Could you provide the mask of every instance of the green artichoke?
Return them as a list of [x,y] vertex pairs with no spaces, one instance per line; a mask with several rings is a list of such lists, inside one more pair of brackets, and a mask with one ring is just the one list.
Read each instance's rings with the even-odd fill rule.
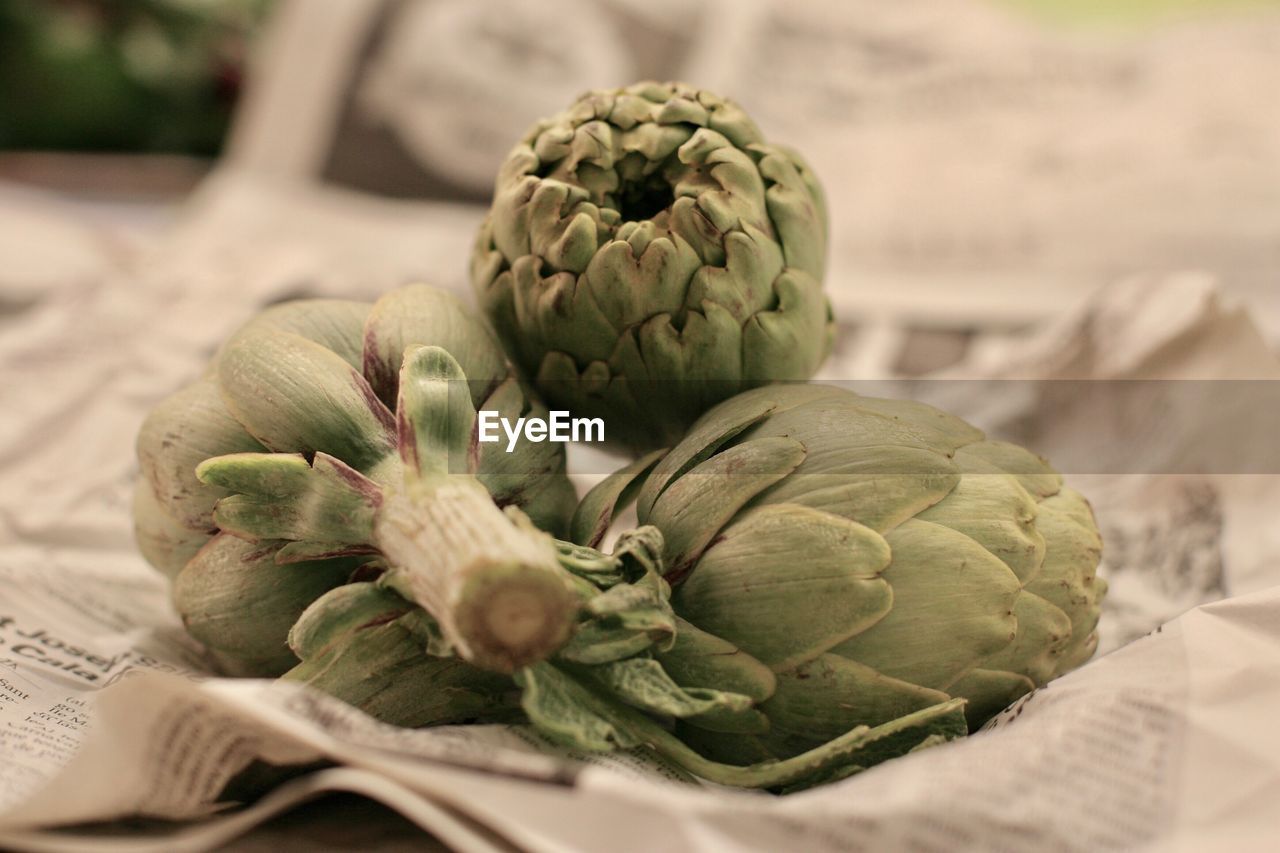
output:
[[960,700],[949,700],[908,713],[875,727],[856,726],[809,750],[782,760],[769,759],[749,766],[726,764],[704,757],[671,730],[675,720],[716,732],[757,732],[768,723],[754,705],[768,696],[774,679],[768,668],[738,651],[732,644],[680,621],[671,610],[669,586],[661,577],[663,538],[655,527],[647,527],[622,535],[613,555],[561,542],[557,551],[562,566],[572,577],[580,606],[575,634],[553,657],[522,669],[510,677],[476,668],[452,657],[452,650],[432,617],[396,591],[394,573],[334,588],[305,610],[288,639],[301,661],[284,679],[319,688],[387,722],[407,726],[480,721],[528,721],[548,740],[584,750],[648,749],[693,774],[725,785],[793,790],[846,776],[887,758],[963,735],[965,726]]
[[[572,526],[579,545],[559,544],[560,565],[577,579],[578,623],[567,645],[504,681],[453,660],[432,620],[384,579],[335,589],[306,610],[290,640],[303,662],[286,676],[330,692],[389,722],[405,725],[523,717],[550,739],[588,750],[648,748],[698,776],[725,784],[788,790],[841,778],[894,756],[961,736],[1031,689],[1086,660],[1095,649],[1098,606],[1106,584],[1095,575],[1101,544],[1089,506],[1041,459],[924,404],[861,397],[831,386],[780,385],[748,391],[710,410],[674,450],[653,452],[602,482],[579,505]],[[633,499],[644,527],[623,535],[612,558],[595,551],[618,511]]]
[[188,629],[233,673],[280,674],[298,662],[287,644],[288,632],[304,609],[327,591],[358,578],[391,571],[405,594],[432,614],[457,655],[493,669],[509,670],[539,659],[564,642],[576,616],[569,578],[559,565],[551,535],[565,530],[576,497],[564,472],[563,444],[520,442],[510,454],[504,446],[476,442],[476,406],[513,418],[548,413],[518,382],[491,331],[452,296],[424,285],[395,290],[373,304],[331,300],[305,300],[273,306],[245,325],[221,348],[204,377],[160,403],[143,423],[136,446],[142,475],[134,502],[137,539],[146,558],[173,579],[173,599]]
[[1018,697],[1091,657],[1105,581],[1095,575],[1102,544],[1090,507],[1044,460],[1015,445],[985,439],[981,430],[921,403],[867,398],[830,386],[790,385],[751,390],[709,411],[673,451],[648,456],[600,484],[578,507],[573,536],[583,543],[599,542],[625,493],[637,487],[638,520],[663,530],[665,577],[673,584],[673,612],[696,630],[711,633],[761,665],[755,696],[762,721],[756,733],[730,732],[683,722],[677,729],[682,739],[711,756],[734,763],[786,758],[818,746],[860,725],[876,726],[951,699],[963,699],[970,728],[979,726]]
[[506,159],[496,181],[493,206],[477,238],[470,271],[479,300],[514,359],[549,402],[583,416],[605,418],[608,440],[642,450],[675,443],[702,411],[742,390],[778,380],[808,379],[829,352],[834,332],[830,308],[822,291],[827,229],[822,193],[813,174],[795,152],[766,142],[746,114],[730,101],[686,85],[649,83],[585,94],[566,111],[534,125]]

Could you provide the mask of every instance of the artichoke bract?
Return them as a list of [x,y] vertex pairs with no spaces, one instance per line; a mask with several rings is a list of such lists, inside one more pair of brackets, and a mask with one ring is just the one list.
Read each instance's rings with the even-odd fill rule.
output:
[[605,418],[607,440],[641,450],[674,443],[704,410],[740,391],[773,381],[809,379],[830,350],[834,329],[829,304],[822,291],[827,231],[823,197],[815,176],[795,152],[766,142],[751,120],[734,102],[683,84],[642,83],[622,89],[587,93],[561,114],[536,123],[509,155],[497,177],[492,208],[482,227],[473,252],[471,275],[479,300],[511,354],[548,401],[580,415]]
[[141,472],[134,503],[135,529],[143,556],[173,579],[174,602],[188,629],[233,673],[276,675],[298,663],[286,640],[299,614],[328,591],[360,578],[382,575],[433,617],[454,654],[483,667],[506,672],[542,658],[565,642],[577,616],[569,578],[558,563],[552,533],[563,533],[575,503],[561,444],[519,442],[513,450],[476,441],[476,409],[481,407],[511,418],[548,414],[518,381],[490,329],[447,293],[420,284],[392,291],[373,304],[332,300],[300,300],[268,308],[228,339],[203,377],[160,403],[145,420],[136,443]]
[[1044,460],[1015,445],[993,440],[959,419],[922,403],[864,397],[836,387],[788,384],[749,391],[709,411],[671,452],[651,454],[601,483],[584,499],[574,518],[575,539],[596,543],[632,491],[640,521],[664,532],[664,574],[673,587],[672,608],[693,636],[712,634],[754,665],[757,729],[726,728],[681,721],[677,734],[705,754],[733,764],[793,757],[862,726],[878,726],[950,700],[963,700],[969,727],[976,728],[1020,696],[1086,661],[1096,648],[1099,605],[1107,586],[1095,573],[1102,545],[1090,506]]

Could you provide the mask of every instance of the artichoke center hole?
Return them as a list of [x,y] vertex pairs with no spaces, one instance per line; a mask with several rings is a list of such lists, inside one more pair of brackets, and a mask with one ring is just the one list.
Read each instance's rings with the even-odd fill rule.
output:
[[674,202],[674,189],[659,173],[636,181],[625,181],[617,193],[617,208],[623,222],[649,220],[671,207]]

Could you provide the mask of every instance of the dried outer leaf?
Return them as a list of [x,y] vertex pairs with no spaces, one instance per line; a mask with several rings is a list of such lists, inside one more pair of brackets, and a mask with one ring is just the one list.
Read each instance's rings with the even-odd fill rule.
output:
[[421,642],[404,623],[405,618],[350,633],[347,640],[325,650],[319,656],[300,663],[283,676],[288,680],[304,683],[340,699],[390,725],[412,727],[508,718],[515,707],[515,693],[510,678],[469,665],[456,657],[442,658],[424,654]]
[[396,411],[398,447],[407,474],[422,477],[474,473],[478,460],[478,447],[476,439],[476,410],[471,400],[466,377],[457,361],[443,348],[432,346],[418,346],[405,351],[399,377],[399,395]]
[[576,576],[588,581],[597,588],[606,589],[626,580],[622,561],[619,557],[603,554],[594,548],[559,540],[555,541],[557,556],[561,566]]
[[351,558],[279,566],[274,560],[280,542],[250,543],[227,534],[218,534],[189,561],[174,581],[172,598],[189,634],[229,661],[234,661],[241,674],[278,676],[297,662],[286,641],[290,630],[307,606],[327,591],[345,582],[359,562]]
[[805,446],[787,437],[773,437],[744,442],[723,450],[691,469],[670,485],[655,502],[645,522],[664,531],[665,546],[663,556],[666,577],[675,581],[686,575],[711,541],[745,504],[766,488],[790,474],[805,459]]
[[150,482],[142,478],[135,485],[132,509],[135,539],[141,552],[150,564],[172,580],[185,564],[211,539],[213,534],[185,527],[170,517],[155,496]]
[[268,449],[279,452],[324,452],[358,469],[367,472],[395,450],[395,421],[390,411],[381,403],[361,374],[334,352],[299,335],[250,325],[228,340],[216,365],[218,386],[231,414]]
[[214,504],[228,493],[225,489],[201,483],[195,476],[196,465],[209,457],[232,453],[261,451],[265,450],[227,410],[215,382],[207,377],[175,393],[158,404],[148,415],[139,432],[136,444],[139,464],[143,478],[150,484],[156,499],[169,517],[182,526],[191,530],[211,533],[216,529],[212,516]]
[[439,347],[449,353],[465,376],[472,405],[478,408],[494,386],[508,376],[509,370],[505,356],[493,332],[454,295],[444,290],[421,284],[398,287],[384,295],[372,307],[363,326],[363,372],[380,399],[389,406],[394,405],[399,395],[399,382],[406,351],[419,346]]
[[655,644],[655,638],[670,638],[669,622],[664,624],[662,613],[653,613],[650,624],[635,624],[638,620],[632,618],[627,625],[590,622],[580,625],[568,642],[557,653],[555,659],[571,663],[589,665],[601,664],[632,657],[652,649]]
[[618,660],[651,650],[669,648],[676,634],[675,618],[668,601],[666,585],[654,574],[650,583],[642,576],[640,584],[620,583],[584,601],[583,613],[586,617],[569,640],[558,652],[558,659],[584,664],[598,664]]
[[578,678],[590,680],[617,699],[635,708],[657,714],[678,718],[687,718],[719,711],[742,714],[751,708],[752,700],[745,695],[703,687],[684,687],[673,681],[660,663],[652,658],[637,657],[589,667],[580,667],[573,672]]
[[346,583],[329,591],[318,598],[306,608],[288,633],[288,645],[299,659],[306,660],[319,656],[337,643],[346,642],[354,632],[396,620],[416,607],[392,590],[373,582]]
[[545,662],[522,671],[516,681],[522,689],[521,706],[534,725],[548,737],[588,751],[608,751],[644,746],[710,782],[741,787],[778,788],[809,780],[825,781],[850,768],[864,768],[905,753],[925,742],[930,744],[962,736],[968,732],[963,713],[963,700],[950,700],[912,713],[873,728],[858,727],[810,751],[789,759],[739,767],[707,760],[646,715],[577,681],[573,677]]
[[789,668],[816,656],[884,619],[895,605],[895,594],[881,574],[890,563],[890,548],[883,537],[863,525],[806,507],[785,504],[756,507],[742,514],[703,555],[696,568],[673,593],[673,607],[681,617],[737,646],[776,671]]
[[[516,684],[521,688],[520,706],[541,734],[559,743],[593,752],[605,752],[636,747],[643,743],[642,737],[630,724],[625,706],[583,685],[571,676],[547,662],[542,662],[518,672],[515,677]],[[636,711],[630,711],[631,715],[640,716]]]
[[613,555],[621,560],[627,578],[634,583],[642,583],[657,588],[664,599],[669,596],[669,588],[663,579],[663,569],[662,556],[664,549],[664,536],[659,529],[651,525],[645,525],[621,534],[614,546]]
[[383,499],[381,487],[338,459],[318,452],[310,464],[302,454],[239,453],[208,459],[195,469],[199,480],[235,493],[219,501],[213,517],[224,531],[246,538],[301,540],[316,542],[365,544],[372,543],[374,516]]

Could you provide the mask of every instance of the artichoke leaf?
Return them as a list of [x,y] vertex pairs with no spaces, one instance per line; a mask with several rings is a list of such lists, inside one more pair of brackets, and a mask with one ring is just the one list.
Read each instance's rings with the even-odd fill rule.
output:
[[660,575],[662,536],[652,527],[628,532],[620,537],[612,555],[606,556],[592,549],[559,542],[560,561],[583,585],[580,615],[582,619],[573,635],[558,654],[559,659],[584,664],[608,663],[649,651],[669,649],[676,633],[675,618],[669,603],[670,589]]
[[[838,397],[848,394],[839,388],[808,385],[775,385],[742,393],[718,405],[695,423],[680,443],[669,452],[654,469],[637,496],[636,507],[640,523],[645,523],[657,499],[667,487],[689,470],[709,458],[752,427],[763,422],[771,423],[783,411],[829,396]],[[790,433],[769,431],[769,435],[786,435]]]
[[1013,672],[983,668],[976,668],[967,673],[948,688],[951,695],[967,700],[965,710],[971,729],[976,729],[983,723],[1035,688],[1035,683],[1025,676]]
[[916,518],[945,525],[968,536],[1004,562],[1023,583],[1028,582],[1040,569],[1045,551],[1044,538],[1036,528],[1037,505],[1035,501],[1012,475],[967,473],[961,476],[954,490],[939,502],[919,513]]
[[674,580],[683,577],[725,525],[754,497],[795,470],[805,458],[805,446],[788,437],[774,437],[747,441],[722,451],[691,469],[668,487],[656,501],[645,522],[667,532],[663,560],[667,577]]
[[[268,307],[244,324],[243,329],[250,329],[291,333],[307,339],[333,352],[358,371],[362,368],[362,337],[364,324],[370,312],[370,304],[346,300],[313,298],[293,300]],[[221,350],[214,360],[215,364],[221,357]]]
[[423,653],[421,642],[403,622],[409,616],[349,633],[344,641],[327,647],[317,656],[301,662],[282,677],[287,680],[305,684],[338,698],[387,724],[410,727],[508,718],[514,709],[514,694],[510,678],[477,668],[457,658],[438,657]]
[[475,472],[478,463],[477,418],[466,377],[457,361],[445,349],[435,346],[412,347],[405,352],[399,379],[399,396],[396,412],[399,453],[406,466],[406,474],[426,477]]
[[977,473],[1007,473],[1015,476],[1026,491],[1038,500],[1057,494],[1062,487],[1062,477],[1050,467],[1045,459],[1020,446],[1008,442],[993,440],[986,440],[967,445],[956,452],[955,460],[963,471]]
[[733,644],[690,623],[677,617],[675,641],[671,648],[654,654],[656,658],[677,683],[684,685],[714,684],[720,689],[746,695],[756,702],[761,702],[772,696],[776,688],[776,676],[769,668]]
[[189,633],[245,675],[279,675],[297,662],[287,643],[288,632],[308,605],[327,591],[346,582],[357,563],[355,559],[339,559],[280,566],[274,561],[280,542],[249,543],[225,533],[217,535],[193,557],[173,581],[173,601]]
[[159,403],[148,415],[139,431],[136,446],[140,470],[166,514],[182,527],[210,534],[215,530],[212,514],[215,503],[230,492],[215,486],[201,483],[195,475],[196,466],[202,461],[213,456],[242,452],[258,452],[266,450],[229,412],[214,380],[206,378],[176,392]]
[[150,564],[172,579],[183,567],[212,537],[212,533],[185,527],[170,516],[156,497],[149,481],[141,478],[135,486],[132,510],[134,521],[134,535],[140,551]]
[[333,647],[335,643],[347,641],[356,631],[398,619],[415,606],[391,590],[372,582],[359,582],[342,585],[322,595],[306,608],[288,633],[288,645],[301,660],[317,657]]
[[1062,653],[1059,672],[1088,658],[1098,641],[1094,632],[1099,616],[1099,603],[1106,590],[1106,582],[1095,574],[1103,545],[1087,501],[1073,489],[1063,487],[1059,493],[1043,500],[1038,507],[1037,528],[1045,538],[1046,550],[1040,573],[1027,584],[1027,589],[1061,609],[1071,621],[1071,638]]
[[221,456],[204,461],[195,470],[201,482],[222,487],[234,493],[218,502],[213,515],[221,530],[252,539],[285,539],[363,544],[373,542],[374,516],[383,499],[381,488],[340,460],[319,452],[310,464],[301,454],[240,453]]
[[763,154],[758,163],[759,170],[767,185],[765,198],[769,216],[777,231],[781,245],[785,248],[785,260],[788,267],[805,273],[819,282],[824,274],[827,229],[824,203],[816,183],[805,181],[797,164],[798,156],[778,147],[760,144],[752,147],[753,153]]
[[989,670],[1006,670],[1029,678],[1035,683],[1043,684],[1051,679],[1062,656],[1073,635],[1071,620],[1061,609],[1039,596],[1024,589],[1014,604],[1017,632],[1011,644],[980,663],[981,668]]
[[365,556],[376,555],[380,553],[374,544],[309,540],[287,542],[276,554],[275,561],[280,565],[342,557]]
[[786,269],[772,283],[772,292],[776,295],[777,307],[771,310],[760,311],[751,316],[743,327],[742,376],[753,384],[779,380],[805,380],[814,372],[813,343],[814,329],[822,330],[818,362],[824,360],[834,344],[834,324],[830,317],[830,307],[817,280],[797,269]]
[[361,374],[336,353],[300,335],[250,325],[229,339],[216,364],[218,384],[227,408],[246,430],[270,450],[281,452],[322,452],[343,460],[358,470],[370,470],[395,449],[395,419]]
[[458,365],[465,378],[473,404],[478,407],[495,385],[507,377],[509,370],[494,333],[453,294],[427,285],[412,285],[394,289],[381,297],[368,312],[361,334],[363,371],[379,398],[389,406],[395,404],[399,396],[400,376],[407,350],[423,345],[437,346],[445,350]]
[[845,448],[840,451],[815,452],[813,448],[793,474],[763,492],[757,499],[758,504],[794,503],[831,513],[862,524],[883,534],[943,499],[954,490],[961,476],[953,462],[944,455],[931,450],[897,445],[872,445]]
[[1021,583],[1006,565],[968,537],[940,524],[910,519],[885,536],[893,557],[882,577],[892,586],[893,606],[883,619],[830,650],[862,663],[892,678],[939,690],[992,654],[1008,646],[1016,634],[1015,602],[1021,591]]
[[896,603],[895,594],[881,574],[890,563],[890,548],[883,537],[861,524],[806,507],[785,504],[755,507],[740,515],[704,553],[695,570],[673,591],[673,607],[681,617],[730,642],[776,671],[787,669],[832,647],[884,619]]
[[953,698],[948,693],[923,687],[886,676],[870,667],[836,654],[827,653],[777,675],[777,690],[759,707],[771,722],[770,736],[766,740],[776,755],[791,755],[809,749],[860,725],[873,725],[881,721],[894,719]]

